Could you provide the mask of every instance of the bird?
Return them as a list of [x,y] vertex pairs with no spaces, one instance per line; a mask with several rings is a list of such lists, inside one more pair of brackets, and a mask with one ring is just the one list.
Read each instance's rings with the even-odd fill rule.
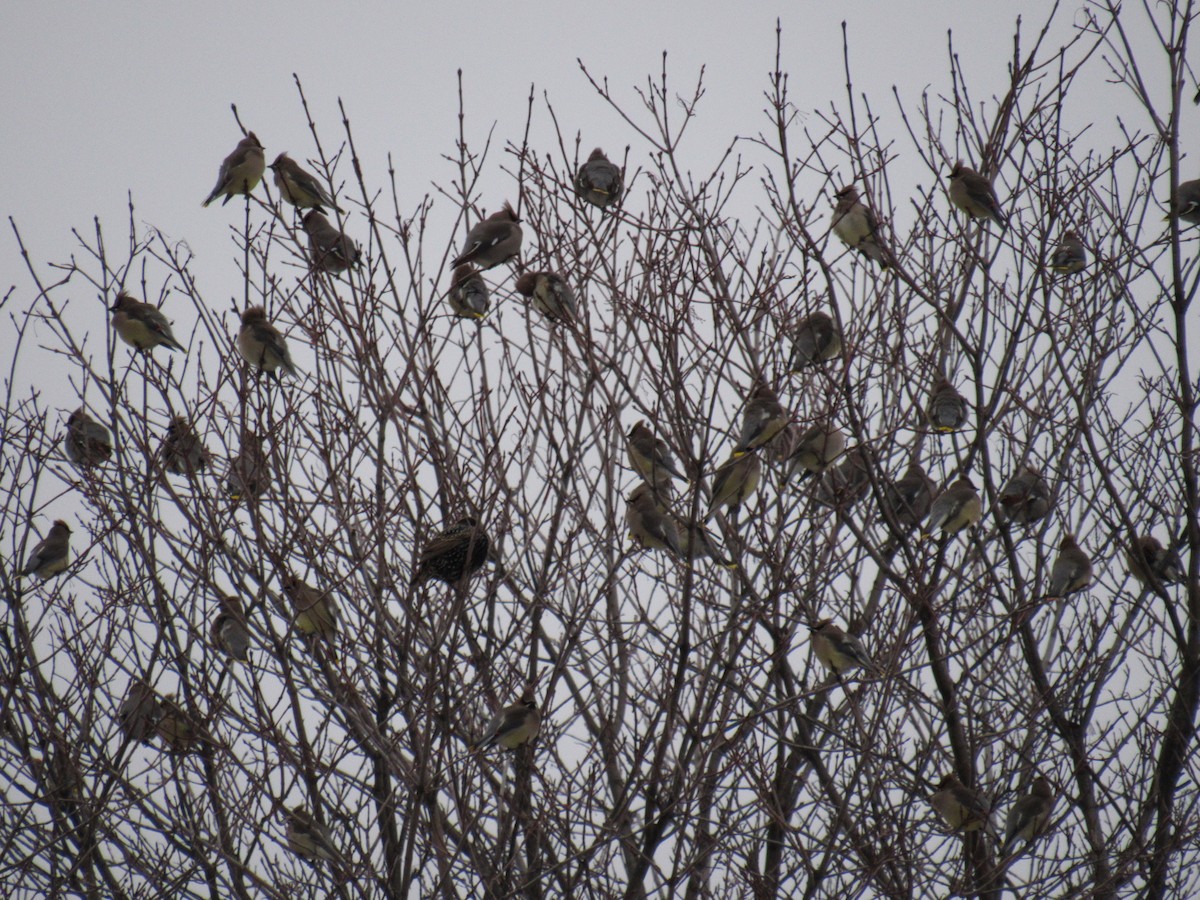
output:
[[661,496],[669,498],[674,492],[672,478],[687,482],[687,478],[681,471],[673,455],[665,442],[657,438],[643,419],[633,426],[627,436],[627,451],[631,467]]
[[724,556],[719,547],[713,534],[701,523],[689,521],[681,517],[668,513],[672,518],[676,532],[685,544],[685,555],[691,559],[711,558],[720,566],[731,570],[739,567],[736,562]]
[[1005,838],[1001,850],[1001,855],[1007,855],[1011,847],[1019,840],[1031,842],[1043,833],[1048,827],[1055,803],[1055,792],[1049,781],[1041,775],[1033,779],[1028,793],[1017,800],[1010,809],[1006,817]]
[[1185,578],[1185,572],[1179,555],[1173,550],[1165,547],[1152,535],[1142,535],[1137,538],[1132,546],[1127,551],[1126,557],[1130,573],[1145,586],[1151,586],[1156,580],[1164,585],[1182,583]]
[[928,516],[937,493],[937,485],[920,464],[915,462],[910,464],[901,478],[885,486],[883,493],[884,503],[894,516],[901,527],[911,527],[919,524]]
[[871,484],[870,470],[872,459],[868,445],[859,444],[845,455],[837,466],[826,472],[814,493],[814,501],[825,507],[846,509],[859,501],[869,492]]
[[147,352],[161,345],[171,351],[186,351],[174,336],[169,321],[160,309],[151,304],[139,301],[124,291],[118,293],[112,308],[112,324],[121,340],[128,345]]
[[448,297],[449,304],[456,315],[463,318],[483,319],[490,310],[490,298],[487,286],[480,272],[468,262],[454,269]]
[[790,369],[793,374],[836,357],[842,351],[842,339],[840,331],[832,318],[828,314],[818,311],[802,319],[797,325],[793,339],[794,348]]
[[452,269],[470,261],[483,269],[490,269],[517,256],[520,250],[522,235],[520,220],[510,204],[506,203],[501,209],[476,224],[469,230],[463,252],[451,262]]
[[1174,217],[1194,225],[1200,224],[1200,179],[1179,183],[1169,202],[1169,213],[1164,220]]
[[929,797],[930,804],[953,831],[970,832],[981,830],[987,826],[990,816],[990,811],[977,792],[967,787],[952,773],[944,776],[938,786],[938,790]]
[[331,273],[339,273],[357,265],[361,258],[361,250],[353,240],[329,221],[320,211],[313,209],[306,213],[302,220],[302,225],[309,238],[309,244],[313,267]]
[[336,860],[338,855],[337,849],[333,845],[331,833],[328,827],[314,819],[303,805],[298,805],[290,810],[286,810],[286,841],[289,848],[296,855],[311,862]]
[[177,415],[169,422],[165,436],[160,447],[159,456],[165,470],[173,474],[188,475],[204,470],[207,465],[207,453],[200,439],[193,429],[187,416]]
[[247,309],[241,315],[241,325],[236,341],[237,350],[244,360],[259,370],[273,375],[275,379],[280,379],[277,370],[282,368],[286,373],[294,377],[298,377],[298,370],[293,363],[283,335],[268,321],[263,307],[255,306]]
[[998,496],[999,508],[1003,519],[1021,524],[1032,524],[1044,518],[1050,510],[1052,498],[1050,486],[1038,468],[1026,465],[1016,472],[1002,487]]
[[151,736],[155,734],[158,721],[161,714],[161,709],[156,692],[144,680],[136,679],[131,682],[126,696],[118,708],[117,713],[118,724],[128,740],[138,742],[148,743]]
[[819,421],[801,433],[787,462],[787,475],[789,479],[798,475],[801,482],[810,475],[820,475],[844,452],[846,440],[844,433],[827,421]]
[[464,516],[429,541],[422,550],[417,560],[410,584],[414,586],[434,578],[452,585],[458,584],[481,569],[488,559],[491,547],[488,535],[473,516]]
[[249,662],[249,649],[251,640],[241,602],[236,596],[222,596],[218,600],[219,611],[212,621],[211,639],[214,646],[233,659],[244,662]]
[[1070,229],[1063,232],[1058,245],[1051,257],[1049,267],[1056,272],[1070,274],[1077,274],[1086,268],[1088,260],[1087,251],[1076,233]]
[[978,172],[966,166],[959,160],[950,172],[948,193],[952,204],[972,218],[989,219],[997,223],[1003,229],[1007,227],[1007,218],[1002,212],[992,183]]
[[246,434],[243,438],[241,447],[237,456],[231,461],[226,478],[226,492],[230,499],[237,502],[246,497],[257,498],[266,493],[272,481],[272,472],[269,462],[262,448],[261,439],[252,434]]
[[285,152],[278,155],[270,167],[274,174],[274,182],[284,200],[298,209],[313,209],[319,212],[324,212],[326,208],[343,213],[320,180],[293,160]]
[[224,159],[220,168],[216,184],[202,206],[206,207],[219,196],[224,195],[223,206],[235,195],[242,194],[248,196],[260,180],[265,170],[265,158],[262,145],[253,132],[249,132],[238,144],[232,153]]
[[763,446],[770,442],[787,426],[789,418],[774,391],[763,380],[757,380],[745,405],[741,430],[738,441],[732,452],[734,458]]
[[531,693],[527,692],[515,703],[507,706],[495,713],[474,745],[475,749],[482,749],[497,745],[510,750],[515,749],[533,740],[540,730],[541,714]]
[[574,183],[575,191],[580,198],[597,207],[604,208],[617,202],[621,197],[623,190],[623,177],[621,169],[609,160],[600,148],[595,148],[577,172]]
[[68,416],[64,446],[65,456],[77,467],[84,468],[95,466],[111,457],[113,450],[113,440],[108,428],[91,417],[82,406]]
[[666,549],[679,557],[685,557],[685,552],[674,517],[668,514],[659,503],[653,490],[649,484],[644,483],[637,486],[627,499],[626,522],[632,539],[641,549]]
[[968,414],[968,403],[948,379],[940,375],[935,378],[926,412],[927,419],[935,430],[944,434],[959,430],[966,422]]
[[176,699],[174,694],[168,694],[160,700],[159,714],[155,724],[156,734],[170,753],[185,753],[193,749],[200,736],[199,730]]
[[940,531],[945,535],[952,535],[979,522],[982,515],[982,505],[980,496],[971,480],[962,476],[942,492],[933,502],[927,524],[928,531],[924,537],[929,538],[936,531]]
[[1087,553],[1080,548],[1073,534],[1067,533],[1060,542],[1059,553],[1052,567],[1046,596],[1050,598],[1062,598],[1072,593],[1085,589],[1091,582],[1093,572],[1091,561]]
[[332,654],[335,641],[339,632],[338,611],[336,602],[330,593],[320,591],[292,574],[288,574],[283,581],[283,590],[292,605],[292,622],[294,627],[301,635],[310,640],[310,647],[315,647],[318,640],[328,644]]
[[757,453],[747,453],[739,455],[733,455],[717,469],[712,484],[712,496],[705,518],[710,518],[721,507],[728,507],[734,512],[755,492],[761,478],[762,466]]
[[578,318],[578,312],[576,296],[568,281],[556,273],[548,272],[525,272],[516,281],[514,286],[517,292],[530,299],[534,308],[553,321],[572,321]]
[[886,269],[888,264],[885,253],[877,238],[878,224],[874,214],[860,199],[857,189],[851,185],[843,188],[834,195],[837,200],[832,219],[832,229],[839,239],[848,247],[856,250],[865,257],[877,263],[881,269]]
[[46,536],[34,547],[24,567],[18,574],[23,577],[35,575],[44,582],[67,569],[70,559],[69,537],[72,531],[64,520],[59,519],[54,521]]
[[812,648],[815,654],[825,667],[838,677],[852,670],[860,668],[873,669],[874,663],[864,649],[858,637],[847,634],[833,623],[832,619],[822,619],[810,626]]

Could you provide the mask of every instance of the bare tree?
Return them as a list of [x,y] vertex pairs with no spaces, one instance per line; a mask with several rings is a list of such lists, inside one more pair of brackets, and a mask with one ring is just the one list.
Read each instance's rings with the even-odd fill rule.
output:
[[[894,135],[846,70],[846,97],[804,116],[776,59],[761,134],[737,138],[708,173],[682,167],[689,123],[702,112],[703,77],[680,96],[662,68],[630,102],[580,66],[636,139],[575,135],[547,102],[558,146],[476,146],[462,123],[450,181],[407,210],[357,155],[349,121],[334,153],[312,125],[317,177],[338,192],[322,244],[267,182],[253,191],[233,232],[242,295],[228,301],[194,279],[186,246],[132,225],[119,249],[98,225],[69,264],[42,266],[24,256],[32,285],[5,295],[15,348],[3,394],[3,622],[0,661],[0,880],[25,896],[687,896],[1190,896],[1200,890],[1196,717],[1200,670],[1200,525],[1192,303],[1198,283],[1195,228],[1161,212],[1189,173],[1180,144],[1192,3],[1132,11],[1096,1],[1077,12],[1066,44],[1018,26],[1004,96],[973,98],[951,42],[945,93],[896,99]],[[460,234],[509,201],[524,230],[520,256],[482,271],[491,312],[448,302],[470,273],[450,265],[463,246],[438,223],[452,206]],[[187,353],[131,349],[93,327],[121,289],[162,309]],[[1120,146],[1097,147],[1064,124],[1078,84],[1108,79],[1112,98],[1137,104]],[[113,441],[112,454],[66,458],[66,416],[41,388],[65,380]],[[293,379],[234,349],[242,311],[261,306],[301,369]],[[71,566],[43,580],[17,574],[54,517],[71,526]],[[576,174],[597,142],[623,174],[622,194],[576,190]],[[737,447],[721,478],[749,478],[708,516],[715,475]],[[642,420],[652,435],[634,469],[627,435]],[[925,168],[918,184],[897,179],[900,152]],[[1050,266],[1065,231],[1080,243]],[[480,193],[501,172],[508,196]]]

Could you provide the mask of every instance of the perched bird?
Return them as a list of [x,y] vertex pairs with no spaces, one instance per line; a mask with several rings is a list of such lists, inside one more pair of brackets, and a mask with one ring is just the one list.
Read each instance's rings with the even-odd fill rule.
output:
[[293,612],[293,625],[298,632],[310,641],[310,648],[315,648],[315,642],[319,640],[328,644],[332,654],[339,629],[337,604],[330,593],[320,591],[292,574],[288,574],[283,581],[283,591],[291,603]]
[[159,346],[163,346],[172,351],[186,349],[174,338],[169,321],[159,308],[151,304],[139,301],[127,293],[119,292],[111,309],[113,313],[112,324],[118,335],[124,343],[137,349],[148,351]]
[[1076,233],[1070,229],[1062,234],[1059,244],[1051,256],[1049,266],[1053,271],[1069,274],[1079,273],[1086,267],[1088,259],[1087,251]]
[[672,478],[687,482],[687,478],[681,471],[673,455],[665,442],[657,438],[643,419],[632,427],[627,437],[628,457],[632,468],[661,496],[669,498],[673,493]]
[[130,684],[128,692],[117,711],[117,716],[120,727],[128,740],[147,743],[156,730],[158,721],[161,715],[161,709],[156,692],[142,679],[135,679]]
[[847,634],[833,624],[832,619],[823,619],[810,626],[812,647],[815,654],[825,667],[839,677],[852,670],[860,668],[873,669],[874,665],[857,636]]
[[224,195],[223,206],[235,195],[242,194],[248,196],[260,180],[265,170],[265,158],[262,145],[253,132],[249,132],[238,144],[234,151],[222,162],[216,184],[202,206],[206,207],[219,196]]
[[305,214],[302,220],[302,225],[309,238],[309,245],[314,267],[331,273],[342,272],[358,264],[361,257],[361,250],[353,240],[329,221],[320,211],[314,209]]
[[829,360],[840,354],[842,347],[842,339],[840,331],[832,318],[824,312],[816,312],[802,319],[797,326],[793,340],[794,348],[790,369],[793,374]]
[[953,773],[946,775],[939,784],[939,789],[930,796],[929,800],[934,809],[952,830],[964,832],[978,831],[984,828],[989,820],[990,812],[977,792],[966,787]]
[[915,462],[910,464],[901,478],[885,486],[883,493],[884,502],[901,527],[911,527],[919,524],[929,515],[933,502],[937,495],[937,486],[920,464]]
[[738,567],[736,562],[725,557],[712,534],[702,523],[689,521],[677,516],[671,516],[677,533],[685,544],[685,554],[688,558],[695,559],[712,558],[717,564],[729,569],[734,569]]
[[462,264],[454,270],[448,297],[449,304],[456,315],[463,318],[483,319],[490,310],[490,298],[487,286],[480,272],[469,264]]
[[36,575],[44,582],[65,570],[69,564],[69,537],[72,531],[64,520],[55,520],[46,536],[34,547],[24,568],[19,572],[20,576]]
[[626,522],[634,542],[643,549],[666,549],[680,557],[685,557],[685,552],[674,517],[662,508],[649,484],[644,483],[637,486],[627,499]]
[[186,753],[193,749],[200,736],[199,731],[172,693],[162,698],[160,705],[160,712],[155,725],[155,732],[170,753]]
[[541,715],[531,693],[526,692],[518,702],[505,707],[492,716],[482,734],[474,744],[475,750],[497,745],[509,750],[514,749],[533,740],[540,729]]
[[1017,800],[1010,809],[1006,818],[1005,839],[1001,849],[1001,855],[1007,855],[1013,845],[1019,840],[1031,842],[1042,834],[1048,827],[1055,803],[1055,792],[1049,781],[1041,776],[1037,776],[1032,782],[1029,793]]
[[762,466],[757,453],[746,453],[732,456],[718,468],[713,480],[711,501],[707,510],[706,519],[712,516],[721,507],[726,507],[735,512],[756,490],[761,478]]
[[949,177],[949,197],[954,206],[966,213],[968,217],[989,219],[997,223],[1003,229],[1007,227],[1007,219],[1001,210],[992,182],[958,160],[952,170]]
[[244,662],[249,662],[249,649],[251,640],[241,602],[236,596],[221,596],[219,600],[219,612],[212,621],[211,639],[214,646],[232,658]]
[[276,370],[281,368],[288,374],[294,377],[298,377],[298,370],[292,362],[284,337],[267,319],[264,308],[255,306],[247,309],[241,315],[241,326],[236,341],[237,350],[244,360],[260,370],[272,374],[277,381],[279,377]]
[[579,317],[575,293],[566,279],[556,273],[550,272],[525,272],[516,281],[514,287],[521,294],[530,299],[535,309],[554,321],[571,321]]
[[596,148],[578,171],[574,183],[576,194],[590,204],[602,208],[612,205],[620,199],[623,191],[623,177],[621,169],[609,160],[600,148]]
[[160,459],[165,470],[173,474],[188,475],[204,470],[207,465],[207,454],[199,437],[195,432],[186,416],[180,415],[172,418],[169,424],[159,452]]
[[1088,554],[1081,549],[1072,534],[1066,534],[1061,541],[1058,556],[1052,567],[1046,596],[1052,598],[1061,598],[1085,588],[1092,582],[1092,564]]
[[460,519],[428,542],[418,558],[410,584],[417,585],[434,578],[452,585],[458,584],[481,569],[488,559],[491,547],[488,534],[474,517],[467,516]]
[[757,380],[744,409],[742,425],[738,441],[733,451],[733,456],[738,456],[763,446],[770,442],[787,426],[789,418],[774,391],[763,380]]
[[888,265],[885,253],[877,238],[878,224],[873,212],[860,200],[858,190],[851,184],[834,194],[837,201],[832,217],[832,230],[845,245],[856,250],[865,257],[877,263],[881,269],[886,269]]
[[1200,225],[1200,179],[1179,183],[1176,192],[1171,198],[1169,204],[1169,213],[1165,220],[1173,216],[1192,225]]
[[844,452],[846,440],[844,433],[825,420],[811,426],[800,435],[787,462],[787,475],[790,479],[798,474],[801,481],[811,475],[820,475]]
[[939,375],[934,382],[926,412],[927,418],[934,430],[944,433],[957,431],[966,423],[968,412],[968,403],[948,379]]
[[859,501],[869,492],[871,484],[870,470],[872,463],[872,455],[868,446],[864,444],[859,444],[845,455],[837,466],[829,470],[818,485],[814,494],[814,499],[818,504],[831,508],[848,508]]
[[65,456],[78,467],[84,468],[94,466],[108,459],[113,451],[113,440],[108,428],[90,417],[82,406],[68,416],[64,446]]
[[320,180],[289,157],[286,152],[280,154],[270,166],[274,174],[274,182],[284,200],[298,209],[313,209],[321,213],[328,208],[340,213],[345,212],[338,207],[328,191]]
[[483,269],[490,269],[517,256],[521,246],[522,232],[517,215],[510,204],[506,203],[501,209],[474,225],[468,233],[463,252],[450,263],[455,268],[470,261]]
[[330,829],[312,817],[303,805],[298,805],[290,810],[285,810],[286,818],[286,841],[289,848],[295,855],[312,862],[337,860],[338,852],[333,844]]
[[1144,585],[1151,587],[1156,579],[1164,585],[1182,583],[1186,574],[1179,556],[1174,550],[1164,547],[1157,539],[1150,535],[1144,535],[1137,538],[1132,547],[1128,549],[1126,557],[1130,573]]
[[237,456],[231,461],[226,478],[226,492],[230,499],[237,502],[246,497],[258,498],[265,494],[269,488],[272,480],[272,473],[268,458],[262,448],[261,439],[252,434],[246,434],[243,438],[241,447]]
[[1021,524],[1032,524],[1044,518],[1050,510],[1052,498],[1050,486],[1039,470],[1031,466],[1024,466],[1007,481],[998,495],[999,509],[1004,519]]
[[941,493],[932,504],[929,517],[927,538],[937,531],[941,531],[944,535],[952,535],[979,522],[982,515],[982,505],[980,496],[970,478],[962,477]]

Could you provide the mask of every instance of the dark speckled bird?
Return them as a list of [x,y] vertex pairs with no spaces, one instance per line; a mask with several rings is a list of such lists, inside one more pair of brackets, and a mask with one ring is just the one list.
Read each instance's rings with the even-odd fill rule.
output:
[[173,474],[186,475],[204,470],[207,464],[207,455],[201,442],[186,416],[179,415],[172,418],[160,449],[160,457],[165,470]]
[[468,516],[462,518],[428,542],[419,556],[411,584],[416,585],[433,578],[452,584],[456,584],[481,569],[490,556],[490,542],[487,534],[474,517]]

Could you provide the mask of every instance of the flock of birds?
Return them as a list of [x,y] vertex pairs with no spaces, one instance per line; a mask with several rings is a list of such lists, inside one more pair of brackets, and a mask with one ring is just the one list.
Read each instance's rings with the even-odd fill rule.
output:
[[[846,451],[846,436],[828,420],[799,431],[769,385],[759,378],[745,404],[739,437],[729,459],[715,471],[705,522],[724,507],[733,517],[759,486],[763,454],[783,463],[788,478],[815,477],[814,501],[844,509],[870,493],[872,456],[866,443]],[[683,560],[710,557],[729,567],[703,523],[691,522],[671,510],[675,481],[688,481],[665,442],[642,420],[627,433],[627,458],[642,480],[627,498],[626,523],[633,541],[643,549],[664,550]],[[951,536],[981,521],[981,497],[969,477],[961,477],[942,490],[915,461],[899,479],[882,484],[883,517],[901,534],[923,525],[925,535]],[[453,261],[447,300],[457,317],[482,319],[492,303],[482,272],[518,258],[522,241],[520,219],[510,204],[471,227],[462,252]],[[327,208],[342,213],[323,182],[283,153],[270,165],[281,197],[301,212],[314,268],[334,274],[359,264],[361,248],[323,214]],[[433,578],[460,587],[495,554],[485,529],[472,517],[464,517],[430,540],[419,555],[411,582],[414,586]],[[172,695],[160,696],[146,682],[135,679],[117,714],[129,740],[148,742],[155,735],[172,751],[186,752],[203,736]],[[113,326],[120,339],[138,351],[184,351],[161,309],[120,291],[111,309]],[[244,310],[235,348],[248,365],[275,378],[299,375],[283,336],[259,306]],[[296,631],[333,658],[339,615],[333,596],[289,575],[282,581]],[[844,244],[885,269],[892,261],[874,215],[851,185],[837,192],[831,228]],[[1008,812],[1001,854],[1046,832],[1055,803],[1054,786],[1039,774]],[[1025,465],[999,491],[1000,514],[1007,521],[1027,525],[1046,517],[1052,506],[1052,488],[1039,470]],[[251,131],[222,163],[217,182],[203,205],[251,193],[266,170],[263,145]],[[530,688],[514,703],[496,712],[474,746],[517,749],[537,737],[542,716]],[[860,639],[825,618],[810,625],[813,653],[837,679],[854,670],[875,668]],[[792,373],[821,365],[841,355],[843,338],[832,316],[816,311],[799,322],[793,334]],[[990,811],[979,794],[948,773],[929,801],[951,829],[970,833],[990,826]],[[969,218],[1008,227],[991,181],[959,161],[949,175],[948,197]],[[513,286],[550,320],[570,321],[578,317],[577,297],[566,279],[552,271],[521,271]],[[81,407],[68,417],[64,453],[76,467],[101,465],[113,452],[112,434]],[[1183,581],[1184,570],[1177,552],[1144,534],[1126,552],[1130,572],[1149,588]],[[190,476],[208,467],[208,453],[186,416],[170,421],[158,458],[166,472]],[[578,171],[573,186],[581,200],[603,209],[621,200],[624,173],[597,148]],[[288,845],[297,855],[313,861],[338,858],[329,830],[301,805],[285,812]],[[1062,598],[1091,584],[1093,562],[1071,534],[1064,536],[1044,597]],[[230,463],[225,487],[232,500],[263,495],[272,479],[262,448],[251,439]],[[210,631],[213,644],[231,658],[248,662],[251,639],[242,605],[236,597],[222,597]],[[48,580],[70,567],[70,527],[57,519],[18,574]],[[932,385],[925,416],[932,430],[955,433],[967,423],[970,406],[949,380],[940,375]],[[1077,234],[1066,231],[1048,263],[1054,271],[1073,275],[1087,268],[1088,254]],[[1200,225],[1200,180],[1181,183],[1170,201],[1170,216]]]

